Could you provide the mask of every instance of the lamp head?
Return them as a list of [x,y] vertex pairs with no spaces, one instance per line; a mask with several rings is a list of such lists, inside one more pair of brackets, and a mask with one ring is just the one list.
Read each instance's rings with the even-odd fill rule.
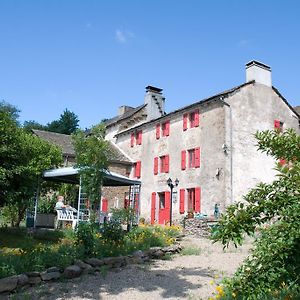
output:
[[178,178],[176,178],[175,182],[175,186],[178,186],[179,182]]
[[170,186],[171,188],[172,183],[172,179],[170,178],[168,178],[167,182],[168,186]]

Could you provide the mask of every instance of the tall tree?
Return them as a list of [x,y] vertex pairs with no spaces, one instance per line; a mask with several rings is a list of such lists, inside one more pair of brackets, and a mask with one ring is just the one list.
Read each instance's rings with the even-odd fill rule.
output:
[[63,113],[60,116],[59,120],[55,120],[48,124],[47,126],[47,130],[55,132],[69,135],[73,133],[78,129],[79,125],[79,120],[77,115],[67,109],[65,109]]
[[29,121],[25,121],[23,124],[23,129],[28,132],[31,132],[32,129],[45,130],[46,130],[46,126],[43,125],[35,121],[31,120]]
[[76,154],[76,166],[80,168],[80,173],[82,180],[82,185],[86,190],[89,196],[92,203],[97,203],[100,199],[100,191],[103,181],[104,172],[108,167],[108,143],[105,139],[105,129],[103,125],[99,124],[91,128],[88,134],[80,129],[72,136]]
[[10,113],[0,111],[0,134],[1,138],[0,151],[0,205],[9,205],[17,210],[17,219],[11,225],[18,226],[23,217],[28,204],[33,197],[37,187],[39,177],[44,170],[58,166],[62,161],[62,155],[60,149],[42,140],[38,137],[27,132],[22,128],[20,128],[17,122]]
[[5,112],[11,115],[12,119],[16,121],[19,117],[20,110],[16,107],[3,100],[1,101],[0,102],[0,110],[1,112]]

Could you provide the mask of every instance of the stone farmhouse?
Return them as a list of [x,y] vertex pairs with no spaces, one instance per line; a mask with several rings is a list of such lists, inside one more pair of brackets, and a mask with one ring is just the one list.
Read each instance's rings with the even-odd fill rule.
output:
[[167,182],[168,178],[180,180],[178,186],[174,188],[172,205],[173,220],[179,220],[186,212],[199,212],[208,216],[213,215],[215,204],[219,204],[220,212],[224,211],[225,207],[235,201],[241,200],[244,195],[259,182],[269,182],[273,180],[276,172],[274,168],[276,162],[271,158],[257,150],[254,134],[258,130],[294,128],[299,133],[299,107],[293,108],[272,84],[271,67],[256,61],[252,61],[246,64],[246,82],[236,87],[168,113],[165,112],[165,99],[162,93],[162,89],[150,86],[146,86],[146,94],[142,105],[137,107],[121,106],[117,116],[106,121],[106,137],[120,151],[125,155],[132,164],[132,168],[122,165],[123,171],[131,177],[140,179],[142,183],[140,193],[140,214],[148,221],[163,224],[169,223],[171,194]]

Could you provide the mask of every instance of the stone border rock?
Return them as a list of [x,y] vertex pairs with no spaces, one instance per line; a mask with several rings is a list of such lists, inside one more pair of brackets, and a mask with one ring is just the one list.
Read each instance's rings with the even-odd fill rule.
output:
[[144,251],[138,250],[131,255],[114,257],[108,257],[100,259],[96,258],[88,258],[83,261],[81,260],[75,260],[73,264],[63,269],[56,267],[52,267],[42,272],[29,272],[0,279],[0,294],[8,294],[21,288],[25,288],[39,284],[42,282],[53,281],[63,278],[69,279],[78,277],[84,274],[88,274],[101,271],[103,267],[107,270],[114,268],[119,268],[131,264],[141,264],[148,262],[152,259],[162,259],[167,255],[178,253],[182,250],[182,246],[179,244],[175,244],[167,247],[152,247]]

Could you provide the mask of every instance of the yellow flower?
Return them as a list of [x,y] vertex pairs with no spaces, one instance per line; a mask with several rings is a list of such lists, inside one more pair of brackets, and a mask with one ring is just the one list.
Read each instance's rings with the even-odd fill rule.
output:
[[236,293],[233,292],[232,295],[234,299],[236,297]]
[[215,281],[214,283],[214,280],[212,280],[208,283],[210,283],[210,285],[214,285]]
[[223,288],[221,286],[217,286],[216,289],[216,290],[220,296],[223,296],[224,294]]

